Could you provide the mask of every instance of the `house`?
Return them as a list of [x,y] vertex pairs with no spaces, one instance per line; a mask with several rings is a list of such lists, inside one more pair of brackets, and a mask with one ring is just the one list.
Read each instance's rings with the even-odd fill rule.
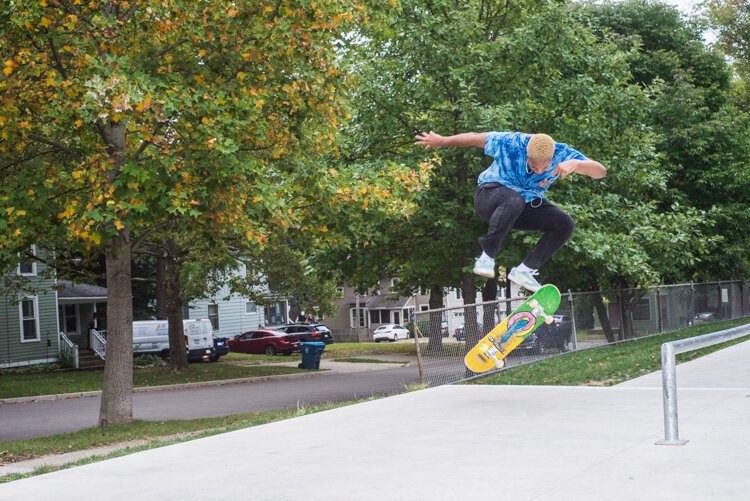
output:
[[[56,362],[61,358],[60,352],[68,347],[76,353],[79,347],[84,350],[89,348],[89,327],[101,328],[105,320],[103,314],[106,310],[107,292],[105,288],[88,285],[82,285],[56,279],[43,262],[22,259],[13,272],[21,279],[22,288],[32,292],[0,295],[0,368]],[[36,255],[36,248],[32,245],[31,253]]]
[[[354,288],[344,285],[338,287],[339,297],[335,302],[337,313],[325,319],[325,323],[332,331],[337,339],[365,340],[370,338],[372,333],[378,326],[389,323],[402,324],[412,321],[415,313],[429,310],[429,294],[422,293],[411,296],[396,297],[391,292],[397,283],[397,278],[382,279],[379,286],[365,295],[357,295]],[[443,299],[443,305],[447,309],[443,321],[448,333],[452,333],[457,327],[463,326],[463,300],[459,289],[449,289]],[[511,297],[518,297],[519,287],[512,283]],[[502,288],[498,290],[498,299],[505,299],[506,289]],[[478,292],[474,302],[482,302],[481,292]],[[359,307],[359,316],[356,315]],[[359,329],[356,328],[359,321]]]
[[412,320],[416,311],[422,311],[429,308],[428,303],[429,297],[421,294],[410,296],[395,296],[392,291],[397,283],[397,278],[382,279],[377,287],[364,295],[357,294],[354,288],[347,285],[337,287],[338,297],[334,302],[336,309],[336,314],[325,319],[325,323],[332,331],[336,339],[366,340],[371,338],[371,334],[378,326],[391,323],[398,324],[404,324]]
[[[183,319],[209,319],[212,324],[215,337],[226,337],[231,338],[248,330],[288,323],[288,300],[278,297],[272,296],[266,287],[264,292],[267,298],[263,304],[259,304],[240,294],[232,293],[226,284],[216,293],[210,297],[194,300],[184,307],[183,314]],[[242,276],[246,275],[246,266],[238,261],[238,266],[232,273]]]
[[59,355],[57,300],[56,279],[45,277],[45,264],[36,261],[21,260],[15,270],[10,272],[22,278],[33,292],[29,293],[7,294],[0,297],[0,367],[4,368],[52,362],[57,362]]

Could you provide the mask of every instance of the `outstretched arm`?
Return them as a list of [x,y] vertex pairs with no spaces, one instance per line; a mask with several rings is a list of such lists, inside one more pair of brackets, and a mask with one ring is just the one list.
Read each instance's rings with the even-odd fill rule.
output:
[[587,159],[588,160],[569,160],[559,163],[554,171],[554,174],[564,178],[573,173],[584,175],[594,179],[599,179],[604,178],[607,174],[606,168],[600,163],[596,161]]
[[486,138],[488,133],[465,133],[449,136],[442,136],[431,131],[428,133],[421,133],[415,136],[415,144],[424,146],[426,148],[449,147],[477,147],[484,148]]

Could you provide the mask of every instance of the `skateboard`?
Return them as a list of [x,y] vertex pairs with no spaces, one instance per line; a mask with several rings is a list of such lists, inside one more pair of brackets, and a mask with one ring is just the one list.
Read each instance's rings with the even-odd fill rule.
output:
[[498,369],[504,366],[507,355],[520,344],[538,327],[543,323],[549,324],[553,322],[552,314],[558,309],[561,299],[560,293],[556,286],[548,284],[543,286],[495,327],[467,353],[464,360],[467,368],[476,373],[482,373],[494,369]]

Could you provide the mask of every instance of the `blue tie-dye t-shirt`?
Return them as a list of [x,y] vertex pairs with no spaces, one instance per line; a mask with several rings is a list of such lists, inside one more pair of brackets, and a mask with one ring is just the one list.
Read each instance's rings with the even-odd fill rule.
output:
[[574,159],[579,160],[587,160],[583,154],[563,143],[555,143],[555,152],[550,166],[543,174],[535,174],[527,164],[528,159],[526,148],[532,135],[516,132],[490,132],[487,136],[484,150],[486,155],[493,157],[494,161],[478,178],[478,185],[493,182],[499,183],[517,192],[523,196],[526,202],[545,197],[544,193],[558,177],[552,174],[556,166],[563,161]]

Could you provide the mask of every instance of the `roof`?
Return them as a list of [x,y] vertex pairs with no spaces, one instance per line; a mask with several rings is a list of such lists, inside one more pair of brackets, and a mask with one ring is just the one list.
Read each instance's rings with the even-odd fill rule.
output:
[[365,308],[372,310],[373,309],[397,309],[405,307],[412,298],[408,296],[395,298],[389,294],[383,294],[371,297],[365,304]]
[[106,288],[93,285],[83,284],[77,284],[67,281],[59,280],[57,285],[58,289],[58,299],[65,299],[70,300],[75,299],[80,300],[84,299],[92,301],[95,300],[106,301],[107,297],[107,290]]

